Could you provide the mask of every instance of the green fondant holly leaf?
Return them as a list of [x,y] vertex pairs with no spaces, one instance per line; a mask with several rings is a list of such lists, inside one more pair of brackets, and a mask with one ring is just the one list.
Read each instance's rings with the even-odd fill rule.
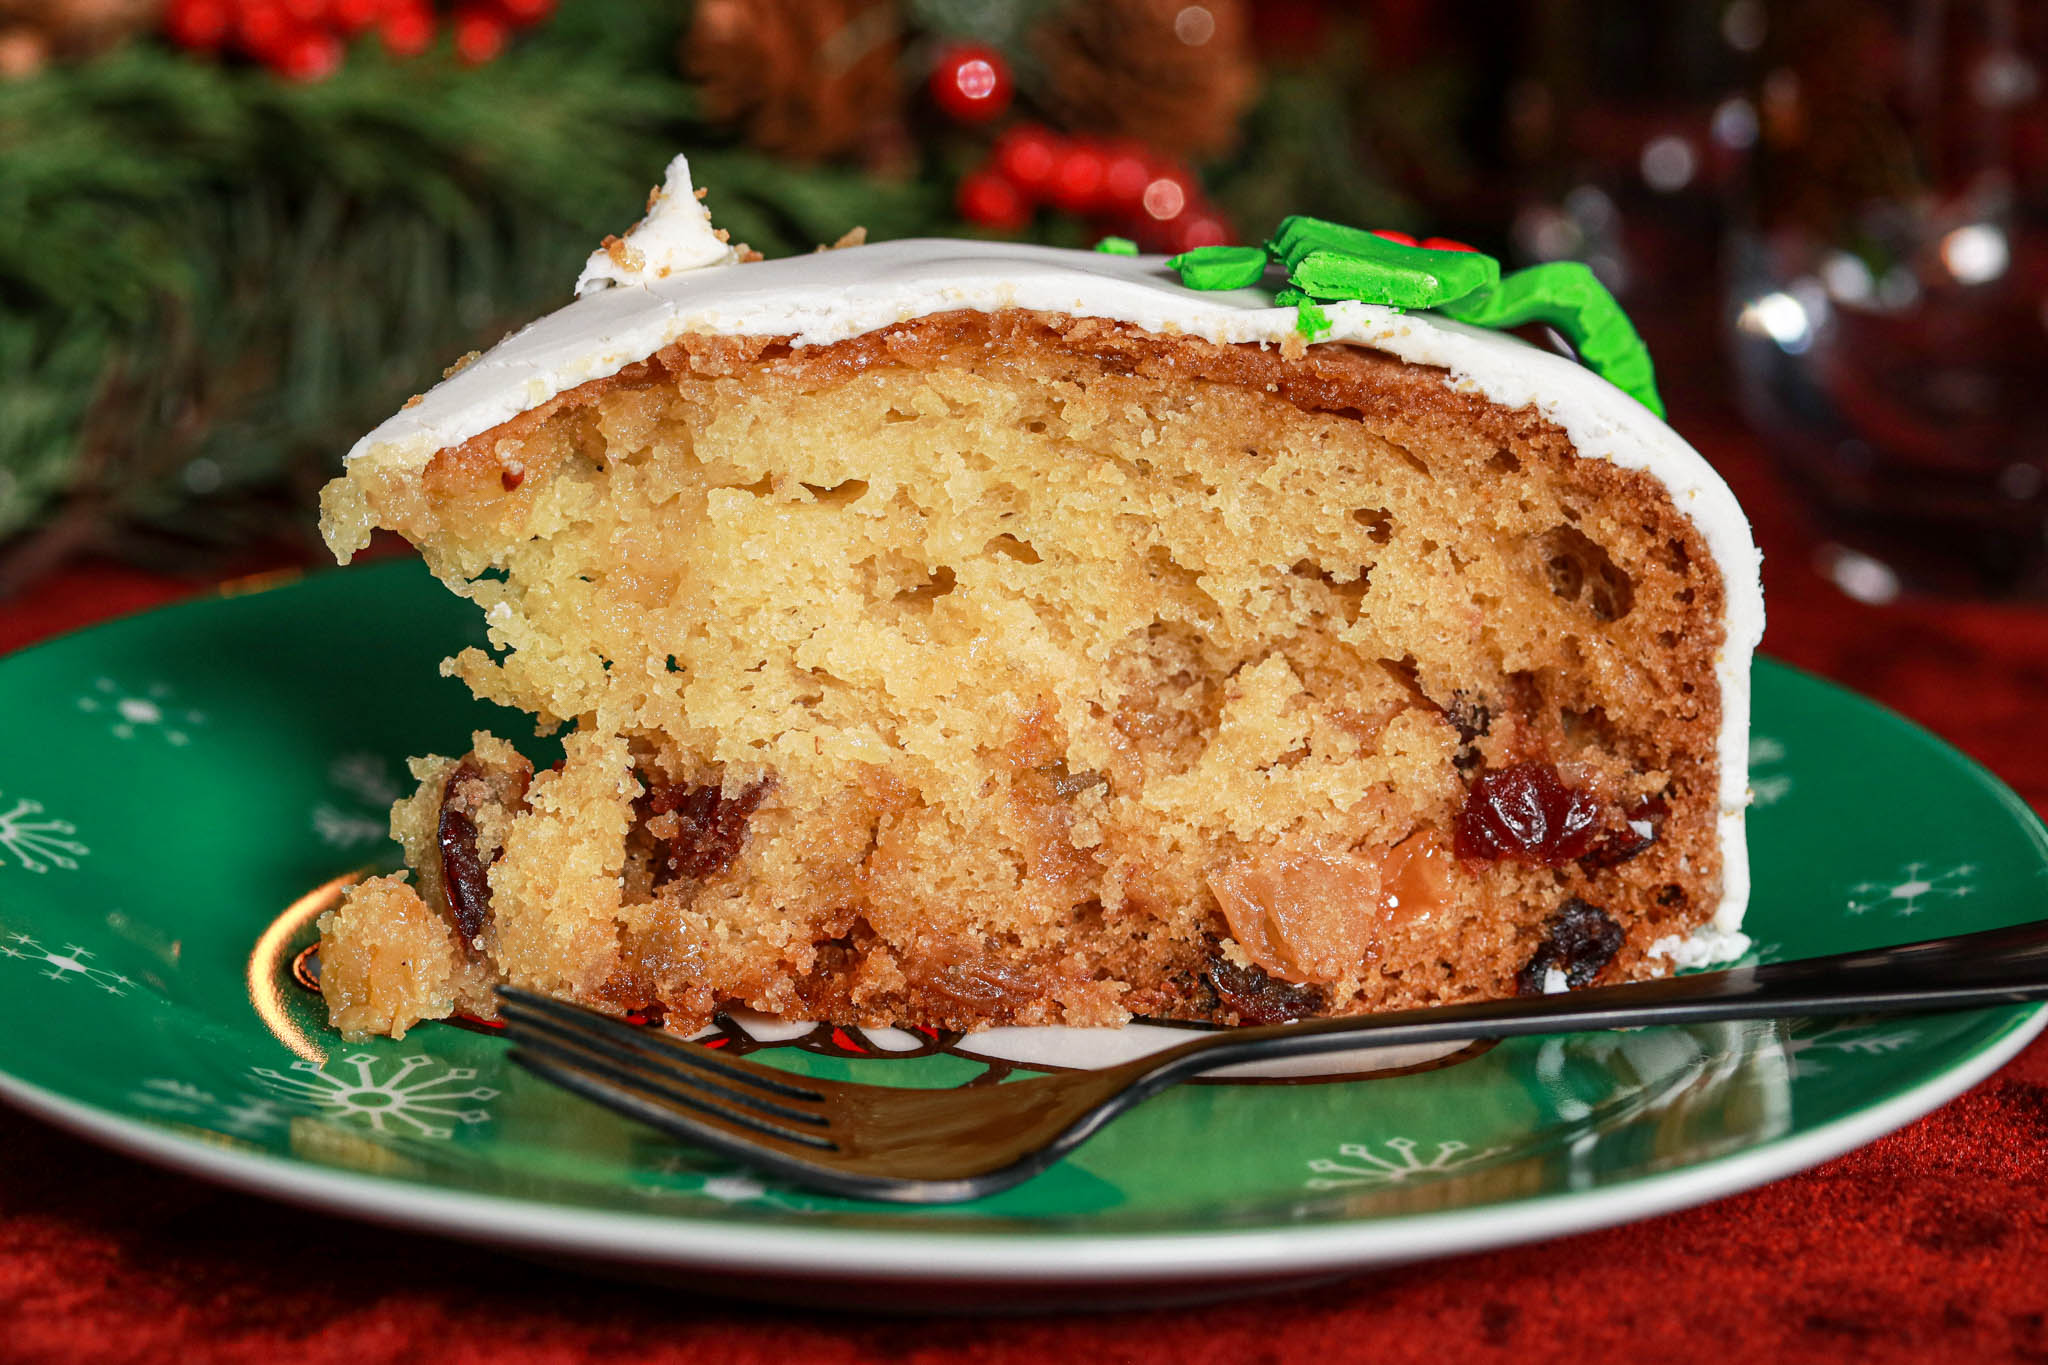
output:
[[1168,264],[1179,273],[1184,286],[1204,291],[1227,290],[1247,287],[1260,282],[1269,263],[1265,248],[1244,246],[1209,246],[1196,248],[1170,258]]
[[1289,287],[1275,293],[1275,304],[1282,307],[1293,306],[1297,312],[1296,331],[1309,341],[1313,341],[1322,334],[1331,330],[1332,326],[1327,314],[1316,301],[1300,290]]
[[1648,350],[1614,297],[1582,262],[1554,262],[1516,272],[1499,281],[1498,285],[1439,305],[1440,312],[1469,324],[1502,330],[1538,321],[1554,327],[1572,343],[1583,363],[1635,398],[1661,418],[1665,413]]
[[1359,229],[1296,214],[1283,220],[1267,248],[1288,267],[1290,282],[1306,294],[1323,301],[1345,299],[1410,308],[1428,308],[1495,284],[1500,278],[1498,261],[1481,253],[1403,245]]
[[1117,236],[1106,236],[1094,243],[1093,250],[1099,253],[1128,256],[1139,255],[1139,249],[1136,243],[1130,239]]

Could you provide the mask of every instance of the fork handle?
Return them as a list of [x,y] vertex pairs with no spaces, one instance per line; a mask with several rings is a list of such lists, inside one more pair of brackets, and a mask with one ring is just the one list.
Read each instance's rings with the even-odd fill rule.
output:
[[1919,1013],[2048,999],[2048,921],[1884,948],[1547,995],[1235,1029],[1207,1035],[1149,1058],[1136,1083],[1148,1094],[1192,1075],[1235,1063],[1348,1050],[1362,1045],[1385,1046],[1776,1017],[1818,1017],[1879,1013]]

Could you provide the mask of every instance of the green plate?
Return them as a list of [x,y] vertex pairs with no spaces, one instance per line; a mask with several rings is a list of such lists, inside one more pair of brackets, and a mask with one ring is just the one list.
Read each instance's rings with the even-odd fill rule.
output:
[[[1882,1021],[1761,1023],[1524,1040],[1436,1057],[1356,1060],[1347,1079],[1215,1081],[1172,1090],[1114,1125],[1052,1172],[981,1204],[919,1210],[842,1201],[769,1184],[552,1089],[507,1065],[500,1038],[448,1025],[424,1025],[402,1042],[342,1043],[289,968],[333,879],[392,857],[383,825],[409,753],[460,751],[472,728],[528,729],[436,673],[439,659],[481,635],[474,611],[407,563],[319,576],[266,592],[207,599],[103,626],[0,659],[0,1095],[108,1145],[289,1200],[456,1236],[804,1300],[890,1306],[1104,1302],[1165,1294],[1195,1296],[1574,1231],[1698,1202],[1796,1170],[1870,1140],[1952,1097],[2009,1058],[2043,1027],[2041,1006]],[[1764,959],[1806,956],[2021,922],[2043,914],[2048,832],[2008,790],[1952,749],[1880,708],[1780,665],[1757,665],[1751,932]],[[731,1044],[806,1074],[942,1087],[1030,1064],[1077,1041],[777,1028],[754,1020],[729,1026]]]

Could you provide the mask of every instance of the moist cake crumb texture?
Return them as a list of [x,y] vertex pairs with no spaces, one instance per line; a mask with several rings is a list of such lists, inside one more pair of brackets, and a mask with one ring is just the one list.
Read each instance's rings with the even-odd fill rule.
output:
[[1445,385],[1443,372],[1347,346],[1281,351],[1151,335],[1124,324],[1016,311],[940,314],[829,345],[793,349],[780,339],[692,337],[409,468],[360,461],[326,493],[324,532],[344,550],[386,526],[413,541],[438,577],[484,610],[492,644],[445,665],[478,693],[566,730],[564,762],[538,772],[506,741],[478,733],[465,754],[414,761],[418,790],[391,817],[411,873],[364,882],[322,920],[322,988],[344,1033],[393,1033],[457,1010],[488,1017],[501,980],[694,1029],[724,1006],[871,1025],[1116,1024],[1136,1015],[1236,1023],[1433,1004],[1661,973],[1649,944],[1701,927],[1720,900],[1716,755],[1724,584],[1697,531],[1655,477],[1575,455],[1556,425]]

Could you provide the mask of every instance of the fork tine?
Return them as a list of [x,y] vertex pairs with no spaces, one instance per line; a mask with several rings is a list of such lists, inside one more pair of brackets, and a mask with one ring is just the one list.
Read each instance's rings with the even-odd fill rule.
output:
[[540,1015],[565,1025],[583,1036],[602,1036],[637,1051],[717,1074],[729,1081],[749,1085],[782,1097],[816,1102],[824,1099],[823,1094],[798,1084],[770,1068],[718,1054],[701,1046],[670,1038],[656,1030],[629,1024],[576,1005],[514,987],[502,986],[496,991],[502,1000],[521,1007],[530,1015]]
[[740,1129],[748,1136],[739,1140],[750,1147],[764,1144],[799,1147],[821,1154],[838,1150],[838,1144],[820,1133],[794,1131],[757,1116],[718,1104],[685,1077],[662,1077],[618,1065],[606,1058],[545,1036],[523,1035],[510,1055],[512,1061],[557,1083],[568,1084],[564,1073],[593,1081],[611,1093],[603,1097],[592,1095],[588,1084],[569,1087],[610,1105],[622,1094],[637,1099],[636,1113],[655,1107],[663,1112],[662,1123],[671,1128],[679,1124],[725,1132],[729,1143]]
[[518,1045],[537,1040],[536,1035],[604,1057],[623,1070],[644,1074],[653,1071],[694,1091],[703,1091],[772,1118],[823,1127],[830,1121],[823,1113],[766,1098],[765,1094],[723,1083],[731,1071],[707,1066],[698,1073],[683,1072],[674,1064],[679,1060],[674,1049],[626,1045],[643,1043],[643,1039],[615,1040],[608,1031],[583,1027],[589,1020],[566,1021],[551,1014],[529,1013],[519,1005],[510,1002],[502,1013],[512,1040]]

